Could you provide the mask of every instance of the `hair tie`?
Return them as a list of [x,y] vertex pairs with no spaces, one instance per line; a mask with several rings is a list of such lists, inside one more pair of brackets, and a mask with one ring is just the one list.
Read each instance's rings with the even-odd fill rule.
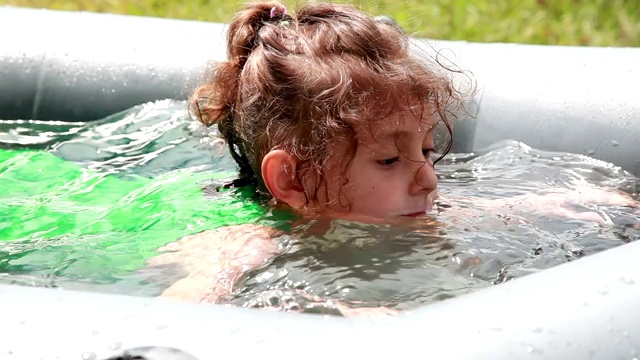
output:
[[270,19],[279,18],[280,18],[280,23],[279,21],[278,26],[282,27],[286,27],[290,25],[290,23],[286,7],[287,6],[281,5],[282,9],[282,13],[278,13],[278,7],[275,6],[271,8],[270,13]]
[[272,19],[278,16],[282,17],[285,15],[287,15],[287,11],[286,6],[282,5],[282,8],[283,10],[281,14],[278,14],[278,7],[276,6],[272,7],[270,11],[270,19]]

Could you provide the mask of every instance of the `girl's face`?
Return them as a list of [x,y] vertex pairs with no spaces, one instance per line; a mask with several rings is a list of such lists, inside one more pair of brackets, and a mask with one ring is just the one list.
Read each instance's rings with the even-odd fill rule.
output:
[[431,157],[434,148],[433,131],[436,122],[424,120],[421,122],[408,112],[385,120],[373,126],[366,125],[357,130],[358,146],[354,158],[344,174],[340,165],[327,169],[325,176],[330,203],[328,210],[332,215],[344,217],[361,217],[388,220],[422,216],[429,212],[437,195],[436,187],[438,182]]

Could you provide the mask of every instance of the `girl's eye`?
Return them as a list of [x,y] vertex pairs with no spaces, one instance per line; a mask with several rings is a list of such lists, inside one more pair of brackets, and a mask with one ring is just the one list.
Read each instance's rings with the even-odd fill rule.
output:
[[379,162],[377,163],[383,166],[388,166],[392,165],[399,160],[399,157],[395,157],[393,158],[392,158],[380,160],[376,161]]

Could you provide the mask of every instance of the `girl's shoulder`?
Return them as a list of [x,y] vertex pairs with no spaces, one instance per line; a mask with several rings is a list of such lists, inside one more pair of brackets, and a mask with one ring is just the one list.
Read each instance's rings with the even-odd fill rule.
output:
[[204,302],[217,302],[218,298],[232,293],[234,281],[245,272],[265,264],[281,251],[275,239],[275,231],[270,227],[254,224],[243,224],[220,227],[216,229],[186,236],[159,249],[161,254],[148,260],[148,267],[166,267],[177,268],[188,275],[164,290],[162,297],[189,301]]

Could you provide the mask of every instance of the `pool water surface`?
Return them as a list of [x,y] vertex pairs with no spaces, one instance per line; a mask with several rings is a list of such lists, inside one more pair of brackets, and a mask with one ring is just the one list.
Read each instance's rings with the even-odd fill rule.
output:
[[[245,274],[237,283],[236,291],[224,300],[230,304],[248,307],[274,307],[292,311],[333,312],[326,300],[340,300],[355,306],[387,306],[399,309],[409,309],[497,284],[636,240],[640,236],[638,211],[632,204],[638,179],[620,168],[582,155],[542,152],[517,142],[502,142],[478,154],[452,154],[435,166],[440,178],[438,211],[431,217],[411,224],[376,225],[340,220],[293,223],[294,216],[273,211],[247,187],[218,192],[215,187],[236,178],[236,166],[213,128],[208,130],[189,118],[184,101],[162,101],[141,105],[92,123],[0,121],[0,282],[156,297],[169,284],[182,276],[179,270],[155,273],[144,265],[147,259],[158,254],[157,249],[186,235],[224,226],[251,223],[288,228],[278,239],[283,252],[263,266]],[[581,195],[575,189],[592,190],[596,195]]]

